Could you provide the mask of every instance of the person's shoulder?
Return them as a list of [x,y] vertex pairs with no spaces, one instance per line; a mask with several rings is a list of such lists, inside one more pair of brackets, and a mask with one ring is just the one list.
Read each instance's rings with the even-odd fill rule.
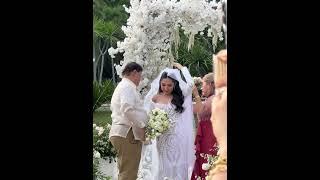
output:
[[119,87],[120,88],[125,89],[130,88],[128,89],[132,89],[132,87],[128,81],[124,79],[120,81],[118,85]]
[[115,90],[116,91],[118,92],[120,96],[124,95],[128,95],[129,94],[135,93],[135,89],[128,83],[124,81],[120,81]]

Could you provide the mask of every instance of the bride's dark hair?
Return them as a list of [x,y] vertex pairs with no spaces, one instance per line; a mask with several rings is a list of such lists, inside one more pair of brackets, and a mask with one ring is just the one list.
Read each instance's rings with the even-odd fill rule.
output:
[[184,109],[182,105],[183,105],[184,101],[184,97],[182,93],[182,91],[179,85],[179,81],[176,80],[167,75],[167,72],[163,72],[160,79],[159,84],[159,91],[157,92],[161,93],[162,92],[161,87],[161,81],[166,78],[168,78],[172,80],[174,84],[174,87],[172,93],[173,99],[172,97],[171,103],[175,105],[176,106],[175,111],[181,113],[182,113]]

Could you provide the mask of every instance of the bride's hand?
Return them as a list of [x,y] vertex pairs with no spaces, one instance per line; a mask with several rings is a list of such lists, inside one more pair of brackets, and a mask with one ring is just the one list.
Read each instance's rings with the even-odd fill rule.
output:
[[175,67],[179,69],[183,68],[184,67],[180,64],[175,62],[174,64],[173,62],[173,67]]

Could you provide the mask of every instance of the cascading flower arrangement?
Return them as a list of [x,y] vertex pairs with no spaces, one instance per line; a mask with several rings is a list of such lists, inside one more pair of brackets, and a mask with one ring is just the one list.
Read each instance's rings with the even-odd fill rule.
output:
[[160,71],[167,67],[171,67],[173,61],[174,61],[171,49],[174,45],[176,50],[180,42],[179,29],[182,29],[189,39],[188,49],[192,48],[194,41],[194,36],[197,34],[204,35],[203,31],[208,27],[207,36],[212,37],[213,47],[215,49],[218,38],[223,41],[222,32],[222,27],[223,23],[222,18],[223,14],[221,2],[201,0],[130,0],[131,7],[123,6],[130,15],[125,26],[121,28],[127,37],[121,42],[117,42],[117,47],[107,49],[110,55],[113,59],[117,53],[123,53],[124,59],[120,61],[120,64],[115,64],[115,68],[118,75],[122,77],[121,73],[125,65],[129,62],[135,61],[142,66],[144,70],[142,76],[142,80],[137,88],[143,95],[146,94],[153,79],[158,75]]

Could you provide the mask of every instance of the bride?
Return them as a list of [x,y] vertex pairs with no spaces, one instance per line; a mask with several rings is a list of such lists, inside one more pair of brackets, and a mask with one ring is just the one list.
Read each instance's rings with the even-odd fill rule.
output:
[[[167,112],[168,115],[172,122],[172,127],[150,143],[144,145],[142,151],[142,156],[138,173],[138,179],[151,180],[186,180],[190,179],[192,173],[195,156],[193,141],[194,141],[193,126],[192,99],[192,94],[193,80],[187,68],[178,63],[174,63],[174,66],[179,69],[172,69],[168,68],[164,69],[152,83],[151,88],[145,99],[145,107],[149,113],[153,108],[160,108]],[[186,81],[183,80],[179,71],[180,69]]]

